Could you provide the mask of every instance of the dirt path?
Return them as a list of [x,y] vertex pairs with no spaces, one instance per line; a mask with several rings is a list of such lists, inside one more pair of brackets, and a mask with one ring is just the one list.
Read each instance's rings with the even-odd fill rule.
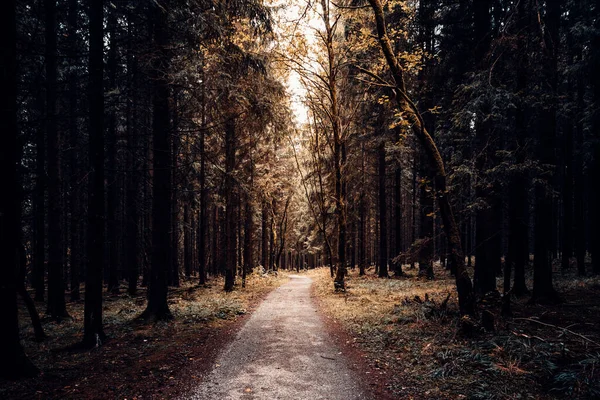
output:
[[278,288],[269,295],[237,334],[237,338],[218,356],[216,364],[200,385],[186,398],[193,399],[248,399],[307,399],[350,400],[368,398],[357,385],[357,380],[347,366],[346,360],[327,334],[324,325],[310,296],[311,278],[292,275],[291,281]]

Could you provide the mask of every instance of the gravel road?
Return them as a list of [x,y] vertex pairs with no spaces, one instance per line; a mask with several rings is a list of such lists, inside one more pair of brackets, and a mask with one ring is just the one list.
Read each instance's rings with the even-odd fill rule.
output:
[[238,333],[236,338],[219,356],[213,368],[187,399],[243,400],[274,399],[342,400],[367,399],[347,365],[347,361],[327,333],[324,325],[310,296],[311,278],[293,275],[290,281],[272,292],[263,302]]

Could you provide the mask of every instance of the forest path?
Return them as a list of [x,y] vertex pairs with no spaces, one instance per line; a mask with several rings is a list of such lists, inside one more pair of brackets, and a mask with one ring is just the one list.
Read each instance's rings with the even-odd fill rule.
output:
[[359,387],[342,354],[326,331],[325,326],[310,295],[311,278],[293,275],[290,281],[273,291],[263,302],[238,333],[236,338],[218,357],[215,365],[202,382],[187,398],[192,399],[246,400],[269,399],[307,399],[350,400],[367,398]]

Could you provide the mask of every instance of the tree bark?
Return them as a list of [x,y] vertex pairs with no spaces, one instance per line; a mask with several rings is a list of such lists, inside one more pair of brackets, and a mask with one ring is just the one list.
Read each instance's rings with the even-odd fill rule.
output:
[[232,291],[235,283],[235,271],[236,267],[235,263],[236,251],[236,231],[235,227],[236,207],[233,172],[235,167],[236,135],[236,121],[231,117],[225,122],[225,178],[224,193],[226,205],[225,214],[225,255],[224,259],[225,275],[224,291]]
[[367,243],[366,239],[367,215],[365,192],[365,154],[364,143],[361,143],[361,183],[359,205],[359,216],[360,220],[359,227],[359,257],[359,275],[361,276],[365,274],[367,259]]
[[377,151],[378,157],[378,197],[379,219],[379,261],[378,276],[381,278],[388,278],[388,251],[387,228],[387,213],[386,190],[386,162],[385,158],[386,154],[385,149],[385,142],[381,136]]
[[244,214],[245,218],[244,223],[244,262],[242,276],[243,288],[245,285],[246,275],[252,272],[254,255],[254,245],[253,241],[254,235],[254,227],[253,216],[254,212],[250,195],[246,194],[245,199],[245,207]]
[[54,320],[59,321],[69,316],[66,309],[63,273],[63,252],[61,210],[61,167],[59,149],[60,140],[58,131],[56,111],[57,99],[57,63],[56,0],[45,0],[46,26],[46,82],[47,86],[46,99],[47,116],[46,121],[46,128],[48,155],[48,307],[47,312]]
[[[119,261],[117,208],[119,199],[118,188],[117,159],[117,128],[116,101],[113,100],[108,109],[107,150],[107,166],[106,170],[107,190],[107,201],[106,210],[108,253],[107,261],[108,271],[108,284],[107,291],[114,294],[119,294]],[[109,7],[109,11],[107,15],[107,28],[109,32],[110,39],[107,62],[108,92],[112,92],[116,89],[117,59],[117,42],[116,33],[117,17],[115,7]]]
[[[400,160],[397,160],[397,164],[394,171],[394,229],[395,233],[394,237],[395,245],[395,250],[393,254],[394,257],[398,257],[403,250],[402,225],[402,170]],[[402,259],[397,259],[394,265],[394,276],[400,276],[404,275],[402,267]]]
[[[71,301],[78,301],[80,298],[80,276],[82,256],[81,248],[84,244],[80,242],[81,234],[81,213],[80,198],[82,194],[80,187],[81,176],[80,167],[77,156],[80,150],[78,136],[78,111],[77,107],[78,97],[77,83],[78,75],[74,69],[69,76],[69,142],[70,146],[69,169],[69,176],[70,180],[69,184],[70,228],[70,295]],[[76,63],[78,49],[77,45],[78,5],[78,0],[69,0],[68,25],[69,54],[71,62]]]
[[[45,287],[45,263],[46,259],[45,252],[45,221],[46,209],[45,205],[46,179],[45,165],[46,161],[45,129],[39,129],[36,133],[36,178],[34,190],[34,218],[33,225],[34,229],[33,248],[33,285],[35,289],[35,301],[44,301]],[[40,111],[42,111],[44,101],[41,95],[39,95],[38,103],[40,104]]]
[[[593,159],[591,175],[594,183],[600,181],[600,110],[597,108],[600,103],[600,78],[597,72],[600,67],[600,8],[597,1],[596,4],[594,18],[594,27],[593,34],[590,45],[591,49],[591,56],[590,75],[592,79],[593,99],[596,106],[592,115],[592,127],[594,134],[595,143],[593,144],[592,153]],[[597,206],[590,206],[591,228],[590,246],[592,262],[592,272],[596,275],[600,274],[600,226],[600,212]],[[590,205],[600,203],[600,190],[594,185],[589,185],[593,187],[590,193]]]
[[261,212],[261,236],[262,234],[261,243],[261,262],[264,269],[268,272],[268,236],[269,238],[268,231],[268,216],[267,203],[263,200]]
[[89,157],[90,167],[88,202],[88,263],[85,288],[84,321],[84,335],[82,344],[86,347],[93,347],[101,345],[105,338],[103,327],[102,286],[103,279],[105,206],[104,183],[105,178],[104,169],[104,99],[103,74],[103,0],[94,0],[90,3],[89,14],[89,30],[90,40],[89,63],[89,87],[88,91],[89,101]]
[[200,141],[200,174],[199,179],[200,193],[200,197],[199,236],[198,252],[199,264],[199,285],[206,285],[207,258],[206,253],[206,238],[208,221],[207,212],[207,206],[206,169],[205,139],[207,123],[206,106],[206,86],[205,81],[206,77],[205,73],[204,58],[202,58],[202,72],[201,113],[201,124]]
[[167,48],[169,44],[167,13],[169,9],[169,1],[163,1],[160,7],[157,3],[151,4],[151,17],[153,21],[153,42],[156,54],[152,67],[153,97],[153,175],[152,226],[152,243],[150,275],[147,307],[140,317],[144,319],[167,320],[173,318],[167,303],[169,262],[171,256],[170,240],[171,180],[170,118],[169,95],[169,87],[167,76],[170,64],[170,59]]
[[191,257],[192,253],[191,248],[192,244],[191,239],[191,215],[189,203],[184,199],[185,204],[184,207],[184,219],[183,223],[184,229],[184,272],[187,279],[191,278],[192,266],[192,262]]
[[177,130],[177,93],[174,94],[173,125],[173,134],[171,138],[172,142],[172,158],[171,171],[172,175],[171,212],[170,211],[171,219],[171,256],[169,274],[169,284],[179,288],[180,254],[180,203],[186,199],[180,199],[179,190],[180,185],[179,178],[179,163],[180,141]]
[[128,86],[128,90],[129,98],[127,102],[127,131],[128,163],[126,205],[127,262],[128,274],[128,291],[129,295],[133,296],[137,294],[137,286],[139,275],[139,232],[138,227],[139,219],[138,202],[140,198],[138,193],[140,176],[137,157],[138,139],[138,131],[136,125],[138,121],[137,105],[137,97],[139,93],[137,87],[138,69],[137,58],[132,57],[133,47],[132,43],[133,27],[132,16],[128,14],[127,68],[129,77]]
[[0,344],[0,378],[17,378],[37,375],[39,371],[29,360],[25,354],[19,339],[17,295],[17,256],[20,222],[17,217],[20,206],[18,202],[18,189],[17,151],[17,53],[16,13],[16,0],[0,1],[0,61],[0,127],[0,171],[0,185],[8,191],[0,199],[0,251],[4,259],[0,266],[0,310],[3,320]]
[[[538,158],[541,165],[555,165],[555,157],[556,118],[557,104],[556,94],[557,82],[557,55],[559,39],[560,7],[560,0],[548,0],[546,13],[544,43],[546,52],[542,68],[542,79],[551,89],[551,100],[545,103],[538,112],[539,117],[537,126],[538,132],[537,142]],[[558,301],[558,295],[554,289],[552,281],[552,265],[550,257],[550,252],[552,247],[553,221],[551,217],[553,212],[551,187],[553,171],[547,171],[541,175],[535,188],[535,210],[534,275],[532,301]]]

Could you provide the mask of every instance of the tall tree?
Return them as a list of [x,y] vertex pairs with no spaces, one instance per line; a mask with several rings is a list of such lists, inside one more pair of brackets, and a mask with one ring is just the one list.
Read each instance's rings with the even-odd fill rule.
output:
[[[596,72],[600,66],[600,5],[597,0],[594,4],[594,28],[591,40],[591,46],[590,75],[592,80],[593,100],[595,107],[592,113],[592,128],[594,132],[592,153],[593,159],[592,170],[593,182],[597,182],[600,177],[600,111],[598,106],[600,103],[600,78]],[[594,274],[600,274],[600,230],[597,225],[600,221],[600,212],[597,207],[591,206],[592,228],[591,242],[592,256],[592,269]],[[595,186],[591,193],[589,204],[597,204],[600,199],[600,191]]]
[[537,155],[540,162],[547,170],[541,175],[535,188],[535,211],[534,276],[532,299],[537,300],[546,300],[555,301],[558,297],[554,289],[552,281],[552,265],[550,255],[553,233],[553,222],[552,188],[552,178],[555,167],[556,120],[557,104],[556,92],[557,86],[557,66],[559,42],[560,6],[561,2],[557,0],[547,0],[544,20],[543,55],[541,78],[545,86],[550,88],[547,101],[539,104],[537,126]]
[[208,201],[206,182],[206,132],[207,128],[206,89],[206,77],[205,70],[204,57],[202,54],[201,63],[201,116],[201,127],[199,143],[200,159],[200,167],[199,180],[200,194],[199,237],[198,249],[199,267],[199,284],[203,286],[206,282],[207,261],[206,252],[207,248],[206,239],[208,222],[207,209],[207,199]]
[[237,203],[236,199],[237,195],[234,190],[234,185],[235,181],[233,176],[235,165],[236,139],[236,122],[234,116],[228,116],[225,125],[225,174],[224,193],[226,205],[225,212],[225,251],[224,258],[225,278],[224,291],[230,291],[234,289],[236,266],[236,237],[235,220]]
[[19,335],[17,297],[18,276],[17,272],[20,223],[18,219],[20,205],[18,200],[19,196],[17,164],[17,139],[18,135],[17,118],[17,60],[16,1],[8,0],[0,3],[0,86],[4,89],[0,90],[0,128],[2,132],[0,136],[0,167],[2,171],[0,183],[7,191],[0,199],[0,247],[3,257],[0,267],[0,313],[4,321],[0,334],[0,378],[16,378],[36,375],[38,371],[25,354],[20,342]]
[[387,225],[387,208],[386,185],[386,156],[384,134],[385,131],[380,127],[383,132],[380,133],[380,142],[377,147],[377,156],[378,160],[377,164],[378,168],[378,199],[379,221],[379,253],[378,276],[388,278],[388,248]]
[[456,272],[456,283],[459,299],[459,306],[462,313],[469,314],[474,314],[474,304],[472,282],[465,266],[460,239],[460,233],[454,217],[448,196],[445,167],[437,146],[425,127],[422,117],[413,101],[408,97],[404,79],[404,72],[393,51],[387,32],[383,7],[381,0],[368,0],[373,11],[378,33],[378,40],[393,78],[395,86],[396,102],[399,109],[403,113],[410,124],[414,134],[420,142],[428,158],[435,175],[434,182],[441,215],[448,244],[448,250],[450,254],[450,260]]
[[[79,149],[78,120],[78,71],[74,67],[69,75],[68,93],[69,111],[69,138],[70,152],[69,163],[70,185],[69,189],[70,223],[70,296],[72,301],[78,301],[80,297],[81,264],[83,253],[80,248],[84,245],[81,240],[82,225],[80,220],[82,216],[81,212],[80,198],[83,192],[80,190],[81,170],[78,158]],[[77,37],[79,5],[77,0],[69,0],[68,23],[69,56],[72,63],[76,62],[79,50]]]
[[[117,102],[114,98],[107,109],[107,149],[106,172],[107,188],[106,209],[107,233],[106,237],[108,250],[107,254],[108,280],[108,292],[119,294],[119,266],[120,262],[118,230],[119,226],[117,212],[119,200],[119,176],[117,162]],[[116,34],[117,24],[117,10],[113,3],[109,3],[106,21],[106,27],[109,35],[108,54],[106,64],[106,73],[108,80],[108,93],[117,93],[117,43],[118,39]]]
[[103,73],[103,57],[104,39],[103,35],[104,13],[104,0],[91,0],[89,10],[89,36],[90,40],[88,93],[89,97],[89,137],[90,183],[88,195],[88,266],[86,276],[85,305],[84,312],[84,329],[83,346],[88,347],[99,346],[104,341],[102,297],[104,253],[105,209],[104,180],[104,96]]
[[126,113],[127,117],[127,139],[128,153],[127,157],[128,163],[126,205],[126,212],[127,216],[126,223],[127,250],[128,286],[128,292],[131,296],[136,294],[139,275],[139,249],[140,245],[139,234],[139,202],[140,198],[139,194],[140,172],[138,169],[139,162],[138,157],[138,148],[139,144],[137,123],[138,119],[137,101],[138,89],[137,87],[139,74],[138,68],[137,57],[133,57],[133,46],[134,24],[132,15],[128,12],[127,17],[127,27],[128,31],[127,40],[127,52],[128,90],[127,109]]
[[[485,173],[488,168],[492,168],[494,145],[492,135],[490,112],[491,108],[490,100],[483,97],[475,122],[475,153],[478,178],[475,189],[477,197],[481,204],[476,211],[475,249],[476,253],[474,284],[475,290],[483,294],[496,289],[496,276],[495,262],[500,260],[492,250],[495,239],[498,235],[497,226],[493,223],[495,215],[501,211],[497,198],[497,194],[492,192],[493,185]],[[474,38],[475,51],[474,60],[479,69],[487,68],[485,60],[490,48],[491,38],[491,1],[487,0],[473,2]]]
[[[509,223],[508,252],[505,266],[504,283],[504,293],[508,292],[510,285],[510,269],[514,266],[514,275],[512,291],[515,295],[523,295],[528,293],[525,278],[525,269],[529,262],[529,215],[528,186],[527,172],[521,167],[511,176],[509,184]],[[525,162],[528,153],[527,144],[528,140],[527,127],[527,106],[524,96],[527,86],[528,57],[527,50],[527,40],[531,22],[531,1],[525,0],[518,4],[516,18],[517,49],[516,82],[515,92],[519,96],[514,115],[515,134],[510,147],[515,154],[516,164],[522,166]]]
[[45,27],[46,49],[45,61],[46,75],[46,129],[48,156],[48,305],[47,312],[57,321],[69,316],[66,309],[63,273],[63,252],[61,210],[61,182],[60,141],[57,120],[57,57],[56,0],[45,0]]
[[167,320],[173,318],[167,303],[168,285],[167,287],[170,258],[170,242],[171,178],[170,114],[168,73],[170,65],[168,19],[168,12],[170,8],[170,0],[165,0],[160,3],[156,2],[149,6],[153,29],[153,43],[154,51],[151,72],[153,91],[153,115],[152,119],[153,141],[153,172],[152,179],[153,187],[152,210],[152,247],[147,309],[142,314],[142,318],[152,318],[158,320]]

